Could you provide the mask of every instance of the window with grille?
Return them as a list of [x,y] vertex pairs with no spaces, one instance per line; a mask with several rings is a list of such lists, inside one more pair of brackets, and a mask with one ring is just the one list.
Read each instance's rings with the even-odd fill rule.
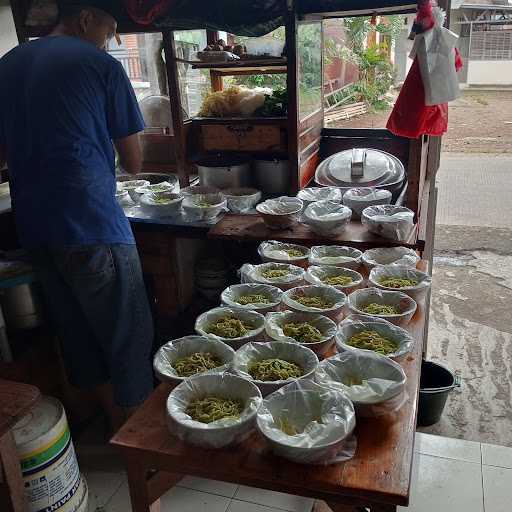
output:
[[470,58],[473,60],[512,60],[512,30],[499,30],[495,31],[490,31],[472,32],[471,39]]

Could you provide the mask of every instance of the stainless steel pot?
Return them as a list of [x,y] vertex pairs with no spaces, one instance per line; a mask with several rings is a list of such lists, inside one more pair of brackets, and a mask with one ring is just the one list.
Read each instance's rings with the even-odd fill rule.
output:
[[256,160],[254,163],[254,173],[255,185],[257,189],[261,190],[263,194],[275,195],[284,194],[288,194],[290,190],[290,173],[289,162],[286,160],[271,159],[269,160]]
[[200,184],[204,186],[212,186],[222,189],[226,188],[245,187],[249,186],[251,178],[250,163],[247,159],[240,158],[212,157],[199,161],[197,165]]
[[9,329],[18,330],[32,329],[44,324],[41,301],[37,287],[31,284],[22,284],[2,291],[0,295],[0,299],[6,325]]

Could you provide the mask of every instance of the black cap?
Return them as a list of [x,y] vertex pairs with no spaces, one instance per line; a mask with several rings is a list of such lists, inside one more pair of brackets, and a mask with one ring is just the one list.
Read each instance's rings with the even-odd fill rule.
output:
[[58,0],[58,4],[59,10],[64,8],[83,7],[90,7],[98,9],[103,11],[107,13],[116,19],[119,19],[121,13],[121,9],[119,0],[62,0]]

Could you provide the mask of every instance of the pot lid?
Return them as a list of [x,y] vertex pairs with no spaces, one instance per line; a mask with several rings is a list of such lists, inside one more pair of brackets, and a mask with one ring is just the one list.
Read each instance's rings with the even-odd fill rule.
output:
[[335,185],[341,187],[373,187],[401,180],[405,173],[404,165],[394,156],[383,151],[367,148],[355,148],[337,153],[323,161],[317,169],[316,174],[317,182],[325,181],[325,185]]

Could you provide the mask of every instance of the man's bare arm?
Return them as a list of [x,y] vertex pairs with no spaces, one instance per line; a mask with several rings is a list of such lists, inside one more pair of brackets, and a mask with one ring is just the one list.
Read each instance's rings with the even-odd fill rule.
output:
[[127,137],[115,140],[114,143],[119,156],[120,164],[125,171],[130,174],[136,174],[140,172],[142,167],[142,154],[140,145],[139,134],[134,134]]

